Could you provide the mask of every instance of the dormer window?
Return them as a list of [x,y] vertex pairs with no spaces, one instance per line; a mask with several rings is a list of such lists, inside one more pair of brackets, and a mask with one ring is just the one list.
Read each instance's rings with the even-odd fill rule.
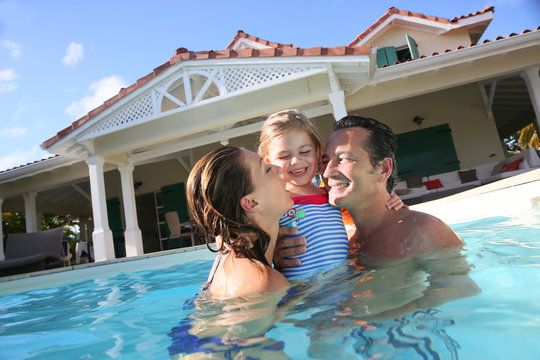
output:
[[411,53],[409,47],[406,45],[401,47],[396,48],[396,53],[398,61],[402,62],[406,62],[408,59],[412,58],[411,55]]
[[377,66],[380,68],[386,65],[392,66],[398,61],[403,63],[410,59],[414,60],[419,58],[419,54],[417,44],[415,40],[407,34],[405,34],[405,37],[407,45],[405,45],[398,47],[391,46],[385,47],[378,49],[377,56]]

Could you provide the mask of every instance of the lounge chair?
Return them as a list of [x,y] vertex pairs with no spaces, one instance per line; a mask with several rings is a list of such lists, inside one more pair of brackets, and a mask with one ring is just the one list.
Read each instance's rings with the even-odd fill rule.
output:
[[64,255],[62,244],[63,236],[63,227],[37,232],[8,234],[7,239],[7,243],[4,261],[0,261],[0,276],[5,276],[37,271],[62,266],[68,266],[71,254]]
[[194,246],[195,244],[196,225],[194,221],[180,223],[178,213],[175,211],[170,211],[165,213],[165,217],[169,230],[169,237],[168,235],[169,244],[168,248],[171,248],[170,244],[170,240],[175,239],[179,239],[185,237],[189,237],[191,241],[191,246]]

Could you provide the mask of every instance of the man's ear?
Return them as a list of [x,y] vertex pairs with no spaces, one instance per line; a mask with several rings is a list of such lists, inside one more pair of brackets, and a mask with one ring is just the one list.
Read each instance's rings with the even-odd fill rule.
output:
[[393,170],[393,163],[392,159],[387,157],[382,160],[379,164],[381,180],[384,182],[391,176],[392,176]]
[[246,195],[240,199],[240,205],[244,211],[248,212],[254,212],[258,210],[259,208],[259,204],[257,200],[251,196],[250,195]]

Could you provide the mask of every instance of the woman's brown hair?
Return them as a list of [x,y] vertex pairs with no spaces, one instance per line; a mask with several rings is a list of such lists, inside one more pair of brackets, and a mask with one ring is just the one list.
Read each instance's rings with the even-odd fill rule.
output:
[[[195,220],[205,233],[208,248],[212,251],[225,251],[225,243],[237,255],[241,255],[251,260],[256,260],[270,267],[265,256],[270,240],[269,235],[250,220],[240,205],[240,199],[254,191],[253,183],[250,171],[243,163],[242,149],[231,146],[225,146],[209,153],[199,160],[191,171],[187,183],[187,200],[193,216]],[[213,250],[209,245],[210,240],[218,236],[222,239],[219,250]]]
[[302,113],[293,109],[288,109],[271,114],[264,123],[261,132],[259,142],[258,153],[262,156],[268,153],[268,146],[274,138],[282,136],[292,130],[298,129],[304,131],[308,135],[315,146],[316,153],[320,170],[321,161],[324,150],[321,137],[320,136],[312,122]]

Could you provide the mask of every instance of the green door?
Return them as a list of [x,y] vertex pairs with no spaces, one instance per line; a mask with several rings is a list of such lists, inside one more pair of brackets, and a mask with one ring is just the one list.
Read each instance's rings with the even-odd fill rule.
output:
[[397,135],[398,147],[396,155],[398,174],[399,178],[404,181],[407,176],[417,174],[424,176],[430,176],[436,174],[448,172],[460,169],[459,162],[455,149],[450,128],[448,124],[442,125],[400,134]]
[[125,245],[124,232],[122,225],[121,217],[120,204],[119,198],[112,198],[107,200],[107,212],[108,216],[109,226],[113,234],[113,239],[115,255],[116,258],[126,257]]
[[[184,183],[176,183],[178,184],[169,185],[161,188],[164,214],[170,211],[177,211],[180,223],[189,221],[189,218],[187,208],[187,202]],[[185,238],[181,239],[169,239],[168,248],[171,249],[181,247],[190,246],[191,242],[189,238]]]

